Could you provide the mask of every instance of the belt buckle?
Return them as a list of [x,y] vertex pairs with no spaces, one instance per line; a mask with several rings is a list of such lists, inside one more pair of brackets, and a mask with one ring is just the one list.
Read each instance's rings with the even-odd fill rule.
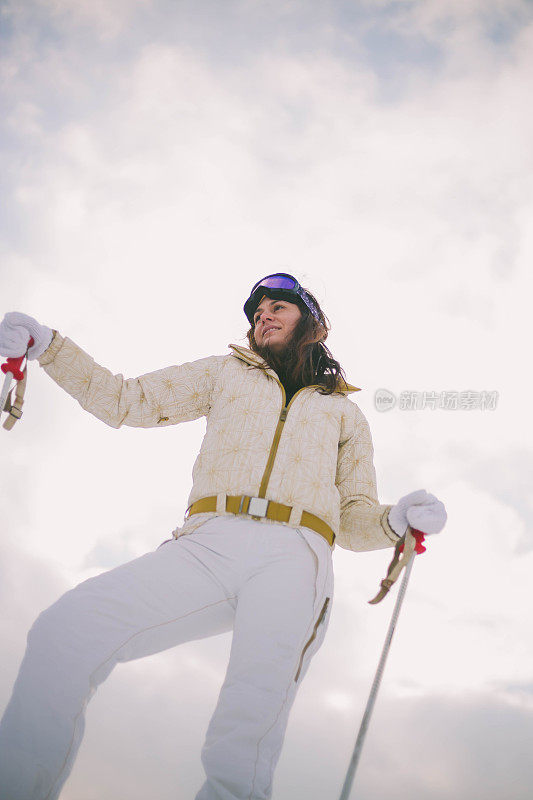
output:
[[266,517],[269,503],[269,500],[265,498],[251,497],[249,501],[247,512],[248,515],[258,517]]

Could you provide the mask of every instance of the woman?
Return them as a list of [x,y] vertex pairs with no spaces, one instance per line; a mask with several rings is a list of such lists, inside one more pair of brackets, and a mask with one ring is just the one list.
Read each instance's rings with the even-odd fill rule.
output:
[[126,380],[105,370],[69,339],[17,312],[7,314],[0,326],[0,354],[16,356],[25,352],[30,335],[36,341],[28,354],[85,409],[111,426],[163,426],[207,416],[206,434],[193,469],[193,486],[184,525],[154,552],[80,584],[39,616],[29,633],[27,650],[0,729],[0,800],[50,800],[57,797],[71,769],[82,737],[85,705],[99,683],[109,675],[115,664],[151,654],[187,641],[234,629],[228,668],[201,755],[207,778],[195,800],[263,800],[271,797],[273,772],[280,753],[290,709],[312,658],[323,642],[331,611],[333,591],[332,552],[335,543],[350,550],[368,550],[393,546],[409,524],[427,533],[440,531],[446,520],[444,505],[421,489],[392,506],[378,504],[370,431],[363,415],[347,394],[358,390],[346,383],[340,366],[326,346],[327,321],[315,298],[290,275],[279,273],[257,282],[243,308],[250,324],[248,349],[233,344],[229,355],[214,356]]

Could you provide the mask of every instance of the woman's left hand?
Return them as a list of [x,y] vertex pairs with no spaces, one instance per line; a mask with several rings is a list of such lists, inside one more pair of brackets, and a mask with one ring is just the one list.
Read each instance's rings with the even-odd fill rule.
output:
[[400,537],[404,535],[408,525],[425,534],[431,534],[440,532],[446,523],[447,515],[444,504],[433,495],[422,489],[413,492],[401,498],[390,510],[388,516],[389,524]]

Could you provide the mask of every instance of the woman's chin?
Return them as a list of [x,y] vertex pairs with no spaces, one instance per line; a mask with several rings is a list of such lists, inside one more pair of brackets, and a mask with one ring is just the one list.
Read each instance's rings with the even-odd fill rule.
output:
[[276,337],[268,337],[266,341],[263,343],[263,347],[267,348],[273,352],[278,353],[282,351],[285,346],[285,342],[282,340],[277,340]]

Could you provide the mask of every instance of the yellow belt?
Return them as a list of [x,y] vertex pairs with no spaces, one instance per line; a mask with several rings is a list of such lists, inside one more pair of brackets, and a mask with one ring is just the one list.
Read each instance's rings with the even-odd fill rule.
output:
[[[292,507],[266,499],[240,495],[238,496],[226,496],[226,511],[234,514],[245,513],[257,519],[263,517],[278,522],[289,522]],[[332,547],[335,537],[333,530],[322,520],[309,512],[303,511],[298,525],[309,528],[324,537]],[[217,499],[215,495],[197,500],[188,509],[187,516],[199,513],[216,512]]]

